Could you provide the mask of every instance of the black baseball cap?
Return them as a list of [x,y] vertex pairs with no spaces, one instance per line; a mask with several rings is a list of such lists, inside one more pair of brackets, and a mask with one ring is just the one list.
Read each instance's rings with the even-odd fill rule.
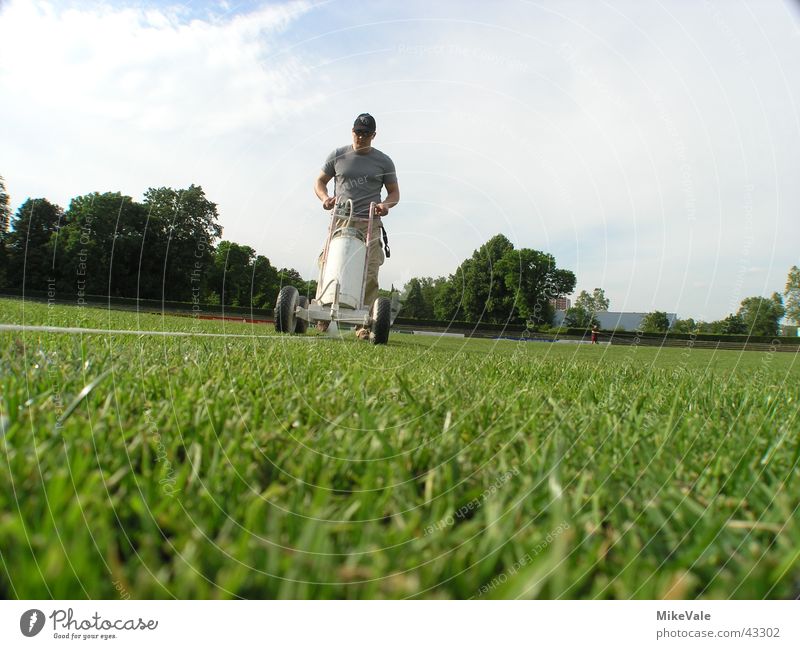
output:
[[355,121],[353,127],[354,131],[367,131],[373,134],[376,130],[376,123],[374,117],[367,113],[363,113],[358,116]]

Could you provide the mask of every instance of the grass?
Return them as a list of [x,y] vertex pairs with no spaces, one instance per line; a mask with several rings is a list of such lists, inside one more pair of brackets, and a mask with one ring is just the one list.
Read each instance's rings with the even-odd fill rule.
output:
[[[800,359],[794,354],[473,341],[394,335],[386,348],[318,337],[225,338],[1,331],[0,596],[6,598],[232,598],[402,598],[664,598],[788,598],[800,594],[800,425]],[[194,331],[273,335],[270,327],[0,300],[0,322],[131,330]]]

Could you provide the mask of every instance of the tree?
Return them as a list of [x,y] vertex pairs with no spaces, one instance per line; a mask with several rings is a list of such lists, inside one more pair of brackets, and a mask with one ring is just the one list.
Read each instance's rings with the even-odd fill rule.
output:
[[456,274],[461,276],[464,288],[462,298],[464,318],[470,321],[504,322],[509,319],[513,300],[507,291],[502,271],[497,267],[506,252],[513,251],[513,245],[502,233],[493,237],[473,253],[471,258],[462,263]]
[[481,321],[503,324],[511,321],[528,320],[538,324],[551,323],[554,314],[550,299],[570,293],[574,290],[575,278],[573,272],[557,268],[553,255],[527,248],[516,249],[504,235],[498,234],[474,252],[471,258],[465,260],[448,280],[441,278],[427,285],[421,282],[423,297],[433,294],[433,315],[438,319],[461,319],[474,322]]
[[[252,264],[252,279],[250,292],[251,296],[250,303],[254,308],[271,308],[275,305],[280,287],[280,278],[277,269],[272,266],[268,258],[262,255],[257,255]],[[316,281],[313,281],[313,288],[309,287],[310,295],[313,297],[316,291]]]
[[188,189],[180,190],[165,187],[147,189],[144,204],[147,208],[149,220],[147,232],[148,242],[153,235],[153,244],[148,243],[146,251],[149,257],[158,261],[161,266],[161,294],[167,299],[189,301],[193,296],[198,282],[203,283],[213,264],[213,242],[221,236],[222,229],[217,222],[218,218],[217,205],[206,198],[202,187],[191,185]]
[[599,326],[599,322],[592,312],[581,306],[574,306],[566,310],[564,320],[563,322],[564,326],[572,328],[585,328],[587,329],[595,325]]
[[296,286],[302,295],[304,293],[303,289],[306,283],[299,272],[293,268],[281,268],[278,272],[279,278],[280,276],[281,285],[289,285]]
[[779,332],[779,323],[785,314],[782,296],[778,293],[773,293],[772,298],[756,297],[745,298],[742,302],[738,314],[744,324],[745,330],[749,335],[766,336],[776,336]]
[[7,191],[4,178],[0,175],[0,239],[9,229],[11,217],[10,200]]
[[513,298],[514,311],[513,316],[538,325],[552,323],[554,315],[554,308],[550,300],[574,291],[575,276],[572,272],[557,269],[555,258],[551,255],[540,251],[524,248],[517,251],[507,252],[498,267],[505,271],[504,281]]
[[718,333],[733,335],[738,335],[747,334],[748,328],[741,315],[737,313],[738,314],[729,314],[721,323]]
[[700,329],[706,333],[737,335],[742,335],[747,333],[747,327],[741,315],[737,314],[730,314],[722,320],[709,323],[701,323],[707,326]]
[[785,316],[797,325],[800,325],[800,269],[794,264],[790,269],[787,278],[785,290]]
[[420,316],[421,318],[432,319],[436,318],[435,311],[435,305],[437,296],[443,289],[448,280],[443,277],[433,278],[429,277],[418,278],[423,299],[422,304],[423,308]]
[[251,288],[255,250],[248,246],[244,246],[228,241],[221,241],[214,250],[212,267],[208,274],[208,288],[220,296],[222,304],[236,306],[251,306]]
[[[111,240],[111,250],[106,288],[110,295],[129,297],[136,296],[147,297],[144,288],[158,286],[157,279],[159,267],[147,253],[148,249],[147,228],[148,223],[147,210],[143,204],[116,192],[116,206],[115,223]],[[157,292],[149,288],[149,296],[155,297]]]
[[451,276],[445,281],[439,284],[434,299],[434,315],[435,319],[445,321],[451,321],[464,317],[463,302],[463,286],[462,279],[457,273]]
[[421,319],[426,317],[427,310],[420,280],[416,278],[412,278],[404,287],[401,313],[403,317]]
[[9,204],[9,197],[6,188],[4,179],[0,175],[0,286],[6,286],[7,270],[7,253],[5,243],[6,235],[10,224],[11,216],[11,212]]
[[58,232],[63,215],[63,209],[43,198],[33,199],[29,198],[20,206],[11,222],[11,231],[6,234],[5,238],[7,266],[7,285],[30,290],[46,291],[58,279],[59,271],[54,262],[54,252],[56,245]]
[[678,333],[697,333],[701,329],[701,325],[706,323],[697,323],[692,317],[685,319],[676,319],[673,325],[672,330]]
[[551,286],[551,292],[549,295],[550,298],[554,298],[565,297],[573,292],[576,284],[576,277],[574,272],[564,269],[556,269],[553,273],[553,280]]
[[143,270],[139,263],[143,252],[146,212],[143,206],[118,192],[93,193],[73,198],[64,217],[64,224],[59,233],[59,243],[56,253],[57,265],[61,272],[58,284],[58,289],[71,294],[79,292],[89,295],[111,295],[133,297],[139,294],[137,289]]
[[610,303],[609,299],[605,297],[603,289],[599,288],[594,288],[592,294],[587,293],[585,290],[580,293],[575,302],[575,307],[578,307],[589,313],[594,317],[597,313],[608,310]]
[[654,311],[648,314],[641,320],[640,329],[644,332],[652,332],[665,333],[669,328],[670,323],[666,312],[660,311]]
[[284,283],[293,285],[304,294],[306,284],[295,270],[291,269],[278,270],[272,266],[268,258],[262,255],[256,255],[254,248],[227,241],[221,241],[214,251],[212,268],[208,276],[207,293],[210,303],[259,308],[270,308],[274,306],[281,284],[281,271],[284,275]]

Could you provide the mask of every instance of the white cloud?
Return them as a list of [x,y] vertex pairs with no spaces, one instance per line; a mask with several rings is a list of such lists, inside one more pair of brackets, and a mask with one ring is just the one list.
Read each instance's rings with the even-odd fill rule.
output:
[[290,89],[304,70],[294,59],[270,60],[272,34],[284,30],[291,21],[309,9],[307,2],[273,6],[223,21],[184,20],[173,10],[100,7],[90,10],[72,8],[61,11],[41,2],[14,2],[4,11],[0,44],[0,62],[4,86],[13,91],[15,98],[28,106],[49,108],[51,113],[64,113],[70,122],[92,120],[125,124],[129,132],[183,132],[219,135],[238,129],[258,126],[281,113]]
[[5,128],[3,162],[12,192],[15,177],[35,195],[54,192],[59,201],[83,191],[123,188],[139,195],[149,184],[170,184],[190,176],[195,160],[210,155],[209,145],[219,138],[245,138],[267,129],[291,112],[316,102],[314,93],[292,95],[294,87],[303,84],[305,66],[293,55],[276,55],[275,38],[310,7],[302,1],[269,6],[247,14],[204,20],[186,17],[174,9],[97,6],[90,8],[58,8],[46,2],[13,2],[3,10],[0,26],[0,86],[3,96],[12,99],[0,105],[0,117]]

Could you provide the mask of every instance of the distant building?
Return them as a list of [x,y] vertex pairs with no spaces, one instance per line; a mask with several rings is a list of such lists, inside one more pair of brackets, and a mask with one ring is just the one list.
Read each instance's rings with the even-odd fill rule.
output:
[[571,302],[569,298],[564,297],[560,297],[549,300],[556,310],[565,311],[571,307]]
[[783,336],[800,336],[800,328],[796,325],[789,325],[783,324],[780,329],[780,334]]
[[[635,331],[639,330],[642,320],[648,313],[632,312],[617,312],[603,311],[594,315],[600,323],[600,328],[604,330],[616,330]],[[554,326],[560,326],[563,322],[565,314],[565,310],[558,309],[555,314],[554,321]],[[673,327],[677,317],[677,313],[667,313],[667,318],[670,324],[670,328]]]

